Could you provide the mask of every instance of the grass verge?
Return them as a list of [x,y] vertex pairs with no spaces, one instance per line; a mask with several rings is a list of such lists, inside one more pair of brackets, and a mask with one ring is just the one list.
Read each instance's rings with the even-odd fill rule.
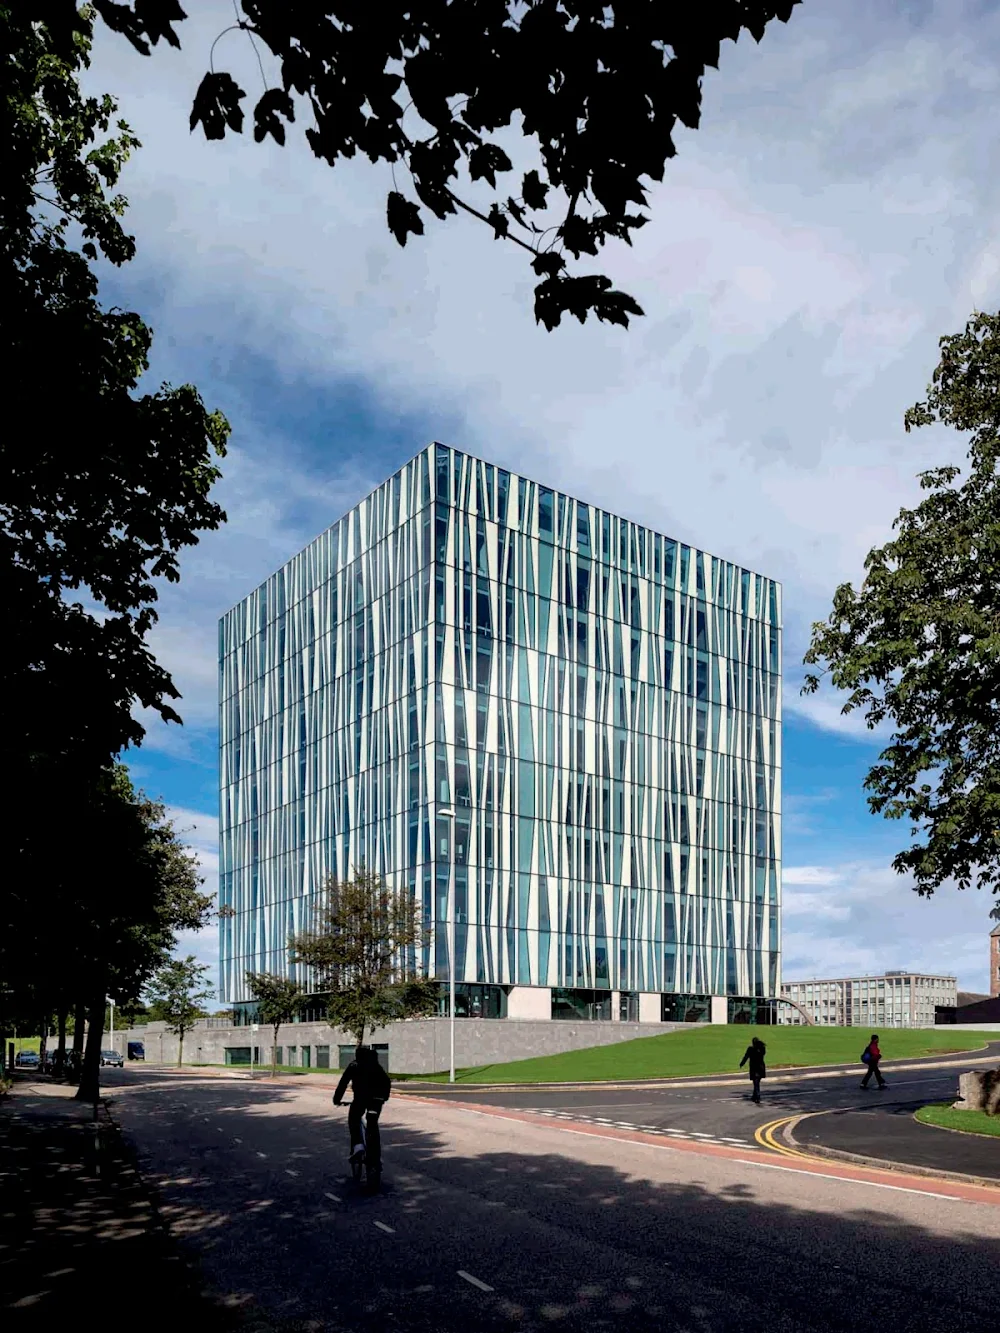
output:
[[[463,1068],[455,1072],[457,1083],[525,1083],[639,1080],[739,1072],[739,1063],[753,1036],[760,1036],[767,1048],[767,1067],[774,1074],[781,1069],[857,1062],[870,1033],[859,1028],[757,1027],[745,1025],[695,1025],[691,1029],[524,1060]],[[924,1057],[981,1048],[985,1041],[980,1034],[938,1030],[896,1030],[880,1035],[884,1060]],[[447,1081],[447,1072],[423,1076],[431,1082]]]
[[982,1111],[955,1109],[951,1103],[934,1103],[921,1108],[915,1113],[915,1117],[919,1122],[971,1134],[1000,1137],[1000,1116],[991,1116]]

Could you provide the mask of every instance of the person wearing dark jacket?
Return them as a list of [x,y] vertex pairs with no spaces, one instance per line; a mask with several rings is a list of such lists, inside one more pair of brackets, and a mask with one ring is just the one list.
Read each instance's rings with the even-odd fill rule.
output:
[[753,1089],[751,1100],[759,1104],[761,1100],[760,1093],[760,1082],[766,1075],[765,1057],[766,1051],[765,1045],[761,1039],[755,1037],[746,1051],[740,1063],[740,1068],[749,1063],[749,1075],[752,1081]]
[[[390,1096],[391,1081],[379,1062],[376,1052],[372,1048],[358,1045],[354,1059],[344,1071],[333,1096],[334,1106],[340,1106],[347,1087],[351,1086],[353,1095],[348,1114],[348,1124],[351,1147],[350,1157],[353,1162],[365,1156],[370,1171],[378,1171],[381,1164],[380,1139],[378,1119],[383,1103]],[[367,1115],[367,1149],[362,1120]]]
[[887,1084],[880,1072],[879,1065],[881,1058],[878,1035],[873,1033],[871,1039],[863,1054],[863,1061],[866,1054],[868,1058],[865,1062],[868,1068],[860,1085],[861,1089],[867,1089],[870,1080],[874,1074],[879,1089],[885,1088]]

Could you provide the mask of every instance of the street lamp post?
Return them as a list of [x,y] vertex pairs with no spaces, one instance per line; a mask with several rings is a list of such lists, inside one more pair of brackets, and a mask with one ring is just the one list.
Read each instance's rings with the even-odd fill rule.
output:
[[[450,896],[450,910],[448,916],[449,978],[450,1059],[449,1064],[449,1083],[455,1083],[455,1017],[456,1001],[455,910],[454,891]],[[438,809],[438,816],[454,820],[454,811],[449,809]],[[449,879],[451,879],[450,858],[449,860]]]
[[114,1050],[114,1013],[115,1003],[113,999],[109,997],[110,1013],[110,1048]]

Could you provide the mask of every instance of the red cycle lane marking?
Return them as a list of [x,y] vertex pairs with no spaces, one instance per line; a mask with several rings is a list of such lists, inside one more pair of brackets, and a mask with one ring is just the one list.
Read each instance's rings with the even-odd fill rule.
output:
[[745,1149],[695,1141],[688,1141],[581,1121],[558,1120],[511,1108],[492,1107],[486,1104],[457,1102],[449,1098],[435,1098],[424,1095],[408,1097],[398,1093],[396,1098],[417,1104],[428,1103],[480,1115],[530,1124],[556,1132],[580,1134],[614,1141],[636,1143],[666,1151],[724,1158],[766,1168],[872,1185],[895,1190],[1000,1207],[1000,1188],[963,1183],[934,1177],[911,1176],[903,1172],[872,1169],[808,1158],[785,1159],[749,1148]]

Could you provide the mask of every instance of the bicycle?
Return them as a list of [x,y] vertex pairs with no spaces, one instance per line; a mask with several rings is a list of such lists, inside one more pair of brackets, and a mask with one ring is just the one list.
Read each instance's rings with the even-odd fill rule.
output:
[[[380,1187],[382,1171],[380,1134],[378,1120],[383,1104],[381,1098],[372,1102],[358,1121],[358,1129],[362,1146],[362,1153],[356,1156],[352,1153],[349,1159],[353,1181],[360,1185],[364,1171],[368,1188],[375,1191]],[[369,1152],[369,1141],[372,1145],[372,1153]]]

